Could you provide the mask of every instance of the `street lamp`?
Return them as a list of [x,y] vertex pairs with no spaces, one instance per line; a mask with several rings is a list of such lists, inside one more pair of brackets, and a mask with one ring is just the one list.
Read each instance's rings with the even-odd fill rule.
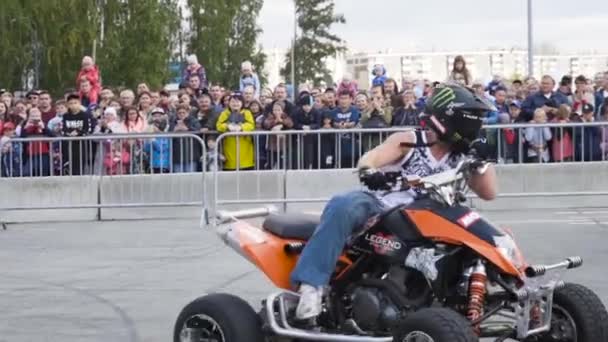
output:
[[297,34],[297,0],[294,0],[294,27],[292,48],[291,55],[291,80],[293,91],[293,100],[295,104],[296,97],[296,93],[297,91],[295,81],[295,53]]
[[528,75],[533,78],[534,73],[533,66],[534,68],[533,43],[533,33],[532,10],[532,0],[527,0],[527,9],[528,31]]

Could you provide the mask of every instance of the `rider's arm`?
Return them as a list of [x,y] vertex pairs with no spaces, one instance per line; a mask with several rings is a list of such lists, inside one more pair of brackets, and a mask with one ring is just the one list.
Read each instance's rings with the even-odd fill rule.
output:
[[496,173],[495,169],[493,165],[489,165],[489,166],[484,174],[479,174],[475,175],[470,179],[468,184],[471,190],[477,194],[481,199],[488,201],[495,199],[497,192],[497,180]]
[[390,135],[384,142],[373,149],[364,154],[360,160],[358,166],[359,169],[366,168],[370,168],[377,169],[389,165],[402,158],[409,152],[410,148],[401,146],[401,143],[406,143],[415,144],[416,136],[413,131],[407,131],[405,132],[401,132]]

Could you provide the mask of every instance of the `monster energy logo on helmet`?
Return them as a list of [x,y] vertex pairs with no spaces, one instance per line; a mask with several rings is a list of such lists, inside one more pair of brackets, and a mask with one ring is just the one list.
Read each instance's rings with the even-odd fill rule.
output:
[[432,107],[436,109],[444,107],[448,105],[448,104],[456,99],[456,95],[453,89],[449,87],[444,87],[440,89],[439,89],[437,93],[432,97],[432,101],[431,103]]

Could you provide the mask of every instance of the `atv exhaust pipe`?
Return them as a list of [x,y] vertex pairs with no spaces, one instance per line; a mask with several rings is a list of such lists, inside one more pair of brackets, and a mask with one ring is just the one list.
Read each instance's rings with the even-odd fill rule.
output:
[[[267,299],[265,305],[266,307],[267,321],[272,331],[276,334],[282,337],[287,337],[297,339],[320,341],[341,342],[393,342],[393,337],[376,337],[357,335],[349,335],[331,334],[312,331],[295,328],[290,326],[287,320],[287,311],[284,298],[287,294],[297,300],[299,299],[299,294],[288,292],[280,292],[270,295]],[[281,325],[277,322],[275,314],[275,304],[278,304],[279,316],[281,321]]]
[[528,266],[525,270],[526,276],[530,278],[535,277],[542,276],[548,271],[556,269],[571,269],[580,267],[583,263],[583,259],[577,256],[575,257],[571,257],[559,263],[554,264],[550,265],[536,265]]

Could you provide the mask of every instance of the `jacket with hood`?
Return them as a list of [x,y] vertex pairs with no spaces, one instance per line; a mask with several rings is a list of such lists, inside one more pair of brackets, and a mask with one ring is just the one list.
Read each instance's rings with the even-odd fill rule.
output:
[[258,75],[255,73],[251,74],[253,75],[241,75],[241,76],[239,84],[239,89],[242,93],[246,87],[250,85],[254,87],[254,94],[255,98],[258,98],[260,94],[260,83]]
[[[232,170],[237,169],[237,164],[240,169],[255,167],[254,142],[252,136],[228,136],[223,141],[223,150],[226,160],[225,169]],[[232,113],[229,109],[225,109],[219,116],[216,127],[218,132],[223,133],[229,131],[228,125],[231,123],[240,124],[242,128],[242,132],[246,132],[253,131],[256,126],[253,116],[249,110],[243,109],[238,113]],[[237,143],[238,145],[238,154],[237,151]]]
[[[157,169],[165,169],[169,170],[172,161],[171,150],[171,139],[158,136],[152,139],[147,139],[144,145],[144,150],[147,154],[149,158],[150,162],[150,167]],[[168,127],[165,127],[164,133],[168,131]],[[151,126],[155,124],[152,122]]]
[[[375,65],[371,75],[375,76],[372,81],[372,86],[383,86],[387,79],[388,78],[386,68],[382,65]],[[381,68],[381,73],[379,76],[376,72],[378,68]]]

